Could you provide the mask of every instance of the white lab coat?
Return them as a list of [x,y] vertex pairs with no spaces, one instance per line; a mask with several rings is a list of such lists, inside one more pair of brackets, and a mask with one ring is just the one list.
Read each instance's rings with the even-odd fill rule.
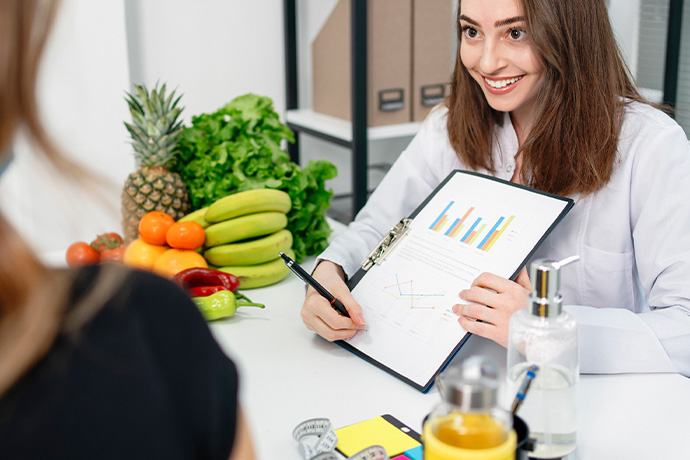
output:
[[[576,254],[582,259],[562,269],[562,293],[567,311],[575,316],[580,326],[581,372],[587,373],[678,372],[690,377],[690,145],[682,128],[665,114],[644,104],[632,103],[627,107],[619,140],[619,160],[608,186],[587,197],[574,196],[575,206],[542,245],[534,256],[557,260]],[[439,107],[429,115],[416,136],[395,163],[352,223],[319,257],[340,264],[348,276],[352,276],[368,253],[400,218],[409,215],[452,169],[466,169],[450,145],[446,128],[447,109]],[[507,113],[503,127],[499,127],[494,145],[495,176],[507,180],[513,176],[518,140]]]

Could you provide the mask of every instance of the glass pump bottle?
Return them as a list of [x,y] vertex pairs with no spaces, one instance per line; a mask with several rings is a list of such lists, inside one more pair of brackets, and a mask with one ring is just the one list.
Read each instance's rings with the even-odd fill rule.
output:
[[523,402],[518,414],[528,425],[531,437],[537,440],[530,458],[560,458],[574,452],[576,445],[576,390],[579,377],[579,356],[577,324],[575,318],[563,310],[563,300],[560,294],[560,270],[562,266],[579,259],[578,255],[559,261],[535,260],[530,267],[530,277],[532,288],[527,307],[513,314],[510,321],[507,361],[507,388],[509,397],[514,396],[531,366],[536,365],[539,369],[530,387],[530,392]]
[[450,369],[439,376],[436,381],[442,398],[441,403],[432,411],[423,427],[424,455],[425,460],[459,460],[463,459],[502,460],[515,458],[516,435],[512,428],[512,415],[497,405],[500,383],[496,364],[486,357],[476,356],[465,360],[461,366]]

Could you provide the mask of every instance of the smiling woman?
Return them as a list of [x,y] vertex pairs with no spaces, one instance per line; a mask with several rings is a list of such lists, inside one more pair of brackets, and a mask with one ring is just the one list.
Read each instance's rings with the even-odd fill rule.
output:
[[[612,174],[621,124],[621,110],[626,102],[645,102],[637,90],[619,53],[603,1],[581,0],[558,2],[547,0],[498,0],[490,10],[479,0],[461,0],[459,8],[459,58],[456,63],[449,105],[448,127],[451,144],[471,166],[494,170],[491,162],[492,134],[495,124],[502,124],[502,113],[509,112],[520,143],[518,157],[522,178],[528,185],[557,194],[592,193],[608,182]],[[477,136],[465,136],[471,125]],[[464,104],[469,98],[478,102],[477,106]],[[479,85],[469,85],[469,79],[474,79]]]
[[[347,231],[340,234],[320,256],[312,276],[345,304],[351,319],[339,316],[310,288],[301,311],[305,325],[329,340],[347,339],[366,326],[361,307],[353,300],[343,280],[353,275],[366,255],[401,218],[409,215],[453,169],[472,170],[575,199],[575,206],[532,257],[559,260],[577,253],[581,257],[577,267],[564,268],[561,289],[568,311],[577,317],[581,334],[581,371],[588,373],[649,372],[679,372],[690,376],[690,234],[686,230],[690,225],[690,184],[690,147],[683,129],[661,110],[642,99],[619,53],[604,0],[460,0],[458,7],[458,47],[449,98],[431,112],[415,138],[397,160]],[[456,291],[463,304],[450,305],[458,316],[458,338],[468,331],[506,346],[509,318],[526,305],[530,284],[525,269],[513,281],[488,273],[481,274],[469,285],[448,286],[448,292]]]
[[534,120],[534,106],[543,81],[543,68],[533,49],[526,28],[525,19],[516,1],[495,1],[495,8],[486,11],[479,0],[464,0],[460,20],[461,45],[460,50],[462,64],[481,87],[488,104],[495,110],[502,112],[510,112],[519,139],[523,140]]

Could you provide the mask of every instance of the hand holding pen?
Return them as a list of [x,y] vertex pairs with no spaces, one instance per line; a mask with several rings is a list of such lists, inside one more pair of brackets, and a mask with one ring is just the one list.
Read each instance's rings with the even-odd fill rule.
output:
[[344,305],[320,284],[299,265],[293,260],[282,252],[278,253],[283,259],[287,267],[303,281],[312,287],[333,306],[332,307],[342,315],[349,318],[350,316]]
[[[286,264],[299,277],[312,287],[307,293],[301,313],[302,320],[307,328],[315,332],[327,340],[332,341],[349,339],[359,330],[365,329],[366,324],[363,317],[361,308],[352,297],[344,281],[342,270],[338,265],[326,260],[322,261],[314,271],[315,276],[304,276],[305,271],[297,268],[297,264],[288,257],[281,255]],[[336,307],[343,304],[343,309],[348,315],[343,315]],[[308,280],[310,279],[324,290],[322,291]],[[331,301],[337,297],[338,302]],[[320,281],[313,280],[316,276]],[[326,303],[321,299],[327,299]]]

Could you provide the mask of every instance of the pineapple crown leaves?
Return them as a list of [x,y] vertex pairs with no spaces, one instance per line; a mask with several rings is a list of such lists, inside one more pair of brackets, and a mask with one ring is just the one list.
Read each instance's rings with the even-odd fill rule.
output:
[[144,84],[136,85],[134,94],[126,92],[125,100],[128,104],[132,119],[132,123],[123,122],[132,138],[131,142],[138,165],[146,167],[166,167],[173,158],[173,152],[180,138],[182,129],[182,121],[177,121],[184,107],[177,107],[182,96],[175,97],[175,90],[166,96],[166,83],[159,87],[157,83],[150,92]]

